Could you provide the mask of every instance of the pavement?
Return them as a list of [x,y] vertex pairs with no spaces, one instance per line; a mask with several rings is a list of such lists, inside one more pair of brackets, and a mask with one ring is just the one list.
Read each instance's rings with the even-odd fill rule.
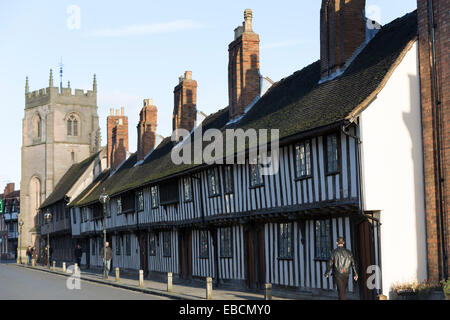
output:
[[19,267],[14,263],[2,263],[0,266],[0,300],[168,300],[168,298],[125,289],[94,282],[82,280],[80,282],[79,290],[75,289],[71,290],[67,287],[68,278],[64,275],[54,274],[46,272],[41,272],[37,269],[34,270],[29,268]]
[[[173,285],[172,292],[167,292],[167,283],[163,282],[146,279],[144,281],[143,288],[139,287],[138,274],[121,274],[120,281],[116,283],[114,275],[105,280],[102,273],[89,270],[81,270],[81,278],[82,282],[89,282],[95,284],[99,284],[127,290],[130,292],[143,293],[156,297],[183,300],[204,300],[206,297],[206,285],[202,285],[198,283],[189,283],[188,285],[174,280]],[[219,288],[214,288],[212,295],[213,300],[264,300],[264,295],[262,290],[256,292],[242,291],[227,287],[222,286]],[[9,266],[9,268],[24,269],[32,272],[45,273],[49,276],[56,276],[71,277],[70,273],[64,273],[61,267],[56,267],[55,271],[51,268],[39,266],[32,267],[27,265],[14,264]],[[294,299],[311,300],[312,296],[304,296],[275,290],[272,294],[272,300],[289,300]]]

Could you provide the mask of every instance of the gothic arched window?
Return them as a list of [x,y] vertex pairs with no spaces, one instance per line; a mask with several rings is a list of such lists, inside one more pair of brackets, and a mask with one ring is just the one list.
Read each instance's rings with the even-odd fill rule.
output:
[[78,136],[79,128],[79,122],[75,115],[70,115],[67,121],[67,135],[70,136]]
[[39,114],[36,114],[33,119],[33,137],[36,139],[41,139],[42,135],[42,123],[41,118]]

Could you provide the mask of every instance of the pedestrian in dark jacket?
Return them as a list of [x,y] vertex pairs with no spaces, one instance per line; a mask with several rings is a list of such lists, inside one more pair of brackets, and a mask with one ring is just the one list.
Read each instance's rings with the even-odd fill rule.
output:
[[31,246],[28,246],[26,252],[26,253],[28,260],[28,265],[30,265],[31,264],[32,250]]
[[350,271],[350,267],[353,271],[353,277],[356,282],[358,278],[358,276],[352,252],[344,247],[345,241],[343,237],[339,237],[336,243],[337,247],[331,254],[331,255],[325,275],[328,279],[329,273],[333,268],[333,276],[335,280],[337,287],[339,296],[339,300],[346,300],[346,294]]
[[106,262],[105,259],[104,252],[104,248],[101,249],[101,256],[103,260],[104,264],[106,264],[107,274],[109,274],[110,270],[111,263],[112,257],[112,250],[110,246],[109,247],[109,242],[106,242]]
[[80,244],[77,244],[77,246],[74,253],[76,260],[76,262],[79,268],[81,267],[81,261],[83,252],[82,251]]

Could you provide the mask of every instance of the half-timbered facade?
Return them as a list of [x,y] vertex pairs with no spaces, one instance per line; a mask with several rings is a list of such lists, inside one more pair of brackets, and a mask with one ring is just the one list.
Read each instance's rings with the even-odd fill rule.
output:
[[[353,297],[369,298],[380,292],[388,293],[394,280],[393,272],[381,262],[387,257],[399,265],[410,265],[404,277],[423,278],[424,261],[406,256],[401,262],[395,255],[398,250],[416,250],[416,258],[422,254],[422,231],[420,223],[403,232],[406,236],[417,233],[416,244],[400,240],[388,243],[381,239],[391,239],[401,220],[424,219],[421,204],[423,195],[413,188],[414,182],[407,181],[405,196],[399,197],[395,206],[391,186],[399,188],[403,183],[392,177],[394,167],[401,171],[397,160],[392,167],[387,157],[375,140],[376,129],[385,130],[380,110],[388,106],[396,116],[408,111],[412,118],[402,119],[395,117],[390,126],[396,126],[400,144],[415,146],[412,159],[402,169],[416,168],[411,173],[417,183],[423,176],[421,159],[414,159],[421,154],[420,127],[420,118],[415,117],[419,107],[414,99],[407,99],[417,88],[417,61],[413,60],[416,54],[417,14],[411,13],[369,34],[339,72],[324,69],[323,61],[318,61],[263,90],[259,85],[241,92],[252,103],[244,108],[230,100],[230,106],[211,115],[191,131],[191,136],[213,129],[223,132],[228,129],[279,129],[279,165],[273,174],[265,175],[261,163],[254,164],[246,153],[245,164],[173,164],[171,152],[182,144],[166,138],[143,158],[137,153],[130,156],[117,168],[104,170],[69,203],[72,236],[83,242],[85,254],[81,263],[91,267],[102,267],[102,260],[99,255],[103,242],[102,234],[104,223],[113,252],[113,266],[128,270],[143,270],[151,278],[162,278],[168,271],[186,280],[204,279],[212,276],[218,285],[238,285],[256,289],[268,283],[283,289],[313,294],[336,295],[333,279],[324,277],[329,257],[339,235],[345,238],[347,248],[354,252],[361,278],[358,284],[349,279],[349,289]],[[230,51],[247,41],[260,42],[251,29],[251,12],[246,11],[244,26],[237,29]],[[373,288],[366,287],[369,267],[379,268],[388,278]],[[368,185],[379,173],[392,185],[383,189],[383,183]],[[411,88],[398,93],[397,100],[387,93],[397,86]],[[103,209],[98,198],[104,191],[110,196],[109,201]],[[236,91],[236,77],[229,77],[231,97]],[[414,207],[405,205],[412,199],[417,199]],[[388,134],[384,134],[382,141],[389,144]],[[398,159],[404,161],[409,155],[402,154]],[[181,91],[186,79],[179,79]],[[401,214],[395,212],[402,206],[406,208]],[[259,51],[254,48],[250,55],[259,55]],[[182,104],[177,110],[184,117]],[[409,125],[399,125],[401,121],[408,121]],[[230,65],[236,60],[230,56]],[[400,100],[401,105],[391,104]]]

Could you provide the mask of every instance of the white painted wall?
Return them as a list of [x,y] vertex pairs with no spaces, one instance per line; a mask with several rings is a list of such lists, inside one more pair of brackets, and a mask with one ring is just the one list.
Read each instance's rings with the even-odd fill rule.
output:
[[393,74],[385,87],[374,101],[361,115],[361,127],[365,206],[365,210],[381,210],[381,253],[383,293],[389,296],[390,287],[397,282],[404,282],[413,280],[422,281],[427,278],[426,261],[426,242],[425,223],[421,118],[418,61],[418,48],[416,43],[411,48]]

